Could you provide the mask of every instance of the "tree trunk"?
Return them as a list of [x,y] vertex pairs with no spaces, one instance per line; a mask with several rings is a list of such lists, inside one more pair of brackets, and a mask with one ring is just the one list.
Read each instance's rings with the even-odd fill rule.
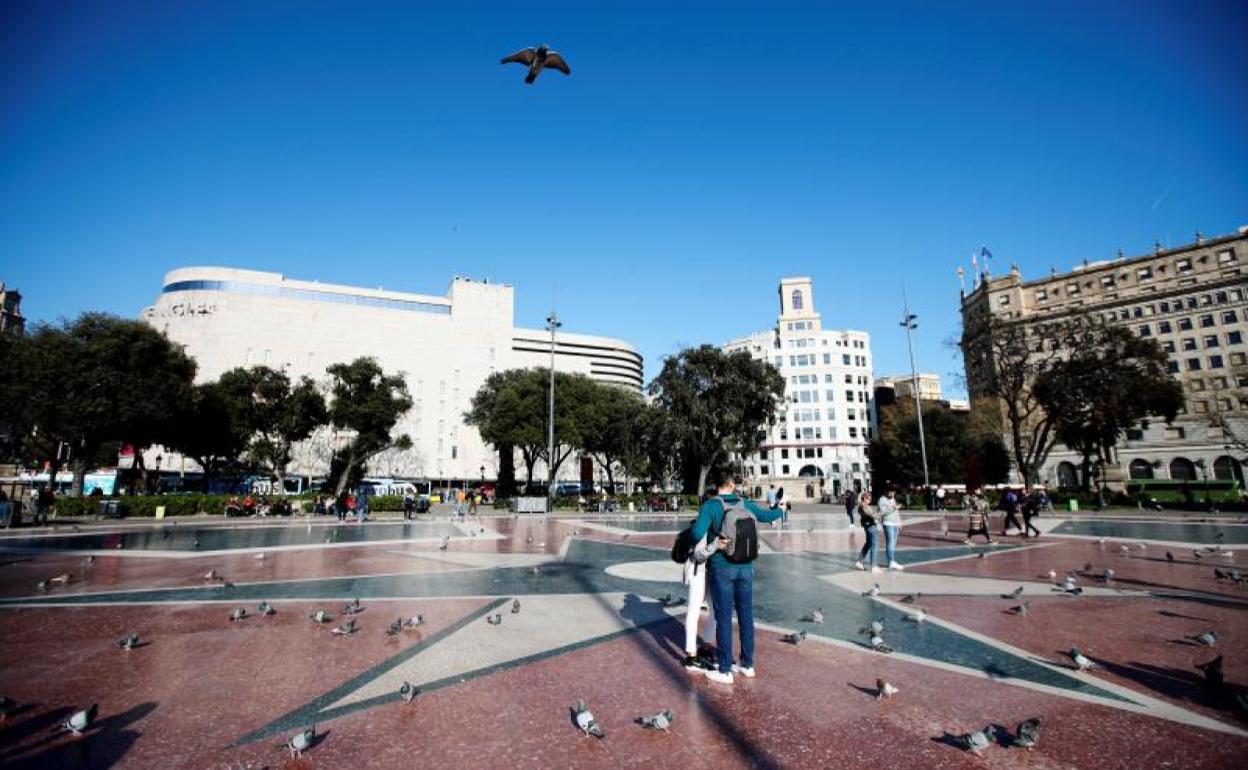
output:
[[698,486],[696,492],[697,496],[701,498],[706,488],[706,483],[711,467],[708,465],[701,465],[700,467],[698,479]]
[[334,499],[336,500],[340,498],[345,490],[349,479],[357,461],[356,456],[354,452],[350,452],[346,457],[339,477],[335,486]]
[[[71,490],[71,497],[82,497],[85,484],[85,476],[87,468],[87,464],[85,459],[80,456],[72,459],[73,479]],[[51,489],[56,490],[56,470],[55,466],[50,477]]]
[[514,447],[510,444],[500,444],[498,448],[499,458],[498,475],[496,489],[496,496],[502,498],[509,498],[514,496],[516,492],[514,456]]

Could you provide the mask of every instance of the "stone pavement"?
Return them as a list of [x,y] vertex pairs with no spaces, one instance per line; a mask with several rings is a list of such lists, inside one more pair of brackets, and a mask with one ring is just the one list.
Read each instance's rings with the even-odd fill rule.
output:
[[[783,529],[764,528],[755,584],[758,678],[719,686],[681,668],[684,607],[661,600],[683,596],[679,568],[666,555],[684,517],[639,514],[549,518],[512,516],[341,525],[330,521],[172,521],[144,526],[114,523],[0,535],[0,694],[16,702],[0,729],[0,765],[16,767],[422,767],[449,764],[465,768],[842,767],[982,767],[1211,768],[1240,766],[1248,741],[1243,699],[1248,681],[1248,588],[1214,574],[1248,558],[1248,526],[1232,517],[1203,520],[1165,514],[1043,517],[1041,539],[1001,538],[993,547],[960,543],[961,515],[908,514],[898,554],[907,571],[872,574],[851,568],[863,536],[836,507],[811,507]],[[952,736],[993,724],[1012,730],[1029,716],[1042,719],[1041,745],[1029,752],[1001,740],[978,757],[956,747]],[[52,731],[72,710],[98,701],[99,721],[80,739]],[[580,697],[588,702],[608,734],[600,741],[579,735],[568,708]],[[290,733],[315,723],[319,738],[300,759],[276,748]],[[671,734],[646,732],[632,720],[668,707],[677,713]],[[1194,666],[1224,653],[1226,686],[1210,689]],[[892,655],[871,651],[861,628],[882,619]],[[1085,592],[1078,598],[1056,591],[1049,573],[1073,573]],[[354,634],[334,635],[348,601],[362,604]],[[1098,667],[1080,674],[1064,653],[1078,646]],[[422,625],[388,636],[390,621],[419,614]],[[891,700],[875,700],[878,676],[901,688]],[[1007,611],[1020,602],[1002,597],[1019,587],[1030,611],[1023,617]],[[141,646],[125,652],[115,642],[128,633],[140,633]],[[1219,635],[1213,649],[1188,639],[1211,628]],[[801,629],[809,635],[800,647],[781,642],[781,635]],[[403,681],[421,690],[411,704],[398,697]],[[801,620],[817,606],[825,613],[821,625]],[[318,625],[308,616],[325,609],[334,622]],[[261,601],[272,602],[276,615],[255,614]],[[250,615],[235,623],[227,617],[238,606]],[[36,584],[67,573],[67,583]]]

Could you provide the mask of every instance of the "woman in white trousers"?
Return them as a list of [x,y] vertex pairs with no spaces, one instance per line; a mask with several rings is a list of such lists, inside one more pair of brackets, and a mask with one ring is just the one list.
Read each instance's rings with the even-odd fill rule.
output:
[[699,632],[699,617],[703,600],[707,601],[708,607],[707,624],[700,638],[709,646],[715,638],[716,626],[714,608],[710,594],[706,591],[707,561],[718,547],[718,540],[714,546],[703,541],[697,544],[684,566],[684,581],[689,590],[685,626],[685,646],[686,656],[683,662],[684,667],[693,672],[706,667],[699,664],[698,653]]

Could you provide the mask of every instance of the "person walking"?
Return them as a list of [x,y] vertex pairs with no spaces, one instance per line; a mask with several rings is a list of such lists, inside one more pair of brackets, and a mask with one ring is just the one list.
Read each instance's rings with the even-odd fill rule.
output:
[[362,524],[366,519],[369,512],[369,505],[370,501],[368,487],[362,487],[359,496],[356,509],[357,517],[357,523]]
[[999,506],[1005,514],[1001,536],[1005,538],[1011,525],[1017,531],[1021,531],[1022,527],[1018,521],[1017,516],[1019,501],[1017,494],[1011,489],[1007,488],[1002,497]]
[[870,570],[874,573],[878,573],[882,571],[876,562],[878,523],[875,516],[875,511],[871,503],[871,499],[869,490],[863,490],[858,496],[857,502],[858,520],[864,531],[865,541],[854,567],[859,570],[867,570],[863,563],[863,559],[869,557]]
[[852,490],[848,490],[844,496],[845,502],[846,510],[851,528],[855,525],[855,512],[857,497]]
[[967,514],[967,532],[964,544],[972,544],[971,537],[977,534],[983,535],[988,544],[992,543],[988,525],[988,502],[982,495],[981,490],[977,487],[973,487],[968,492],[965,502]]
[[[713,532],[718,547],[708,560],[708,575],[715,615],[718,668],[706,672],[707,678],[719,683],[732,684],[734,672],[748,678],[754,678],[753,559],[757,554],[757,523],[770,523],[782,515],[777,508],[765,508],[736,495],[737,478],[727,474],[717,486],[717,493],[702,504],[690,533],[695,543]],[[741,649],[740,663],[733,665],[732,619],[734,608],[737,616]]]
[[777,488],[775,505],[770,507],[777,508],[780,512],[780,517],[779,521],[782,526],[787,525],[788,519],[788,504],[785,498],[784,487]]
[[1038,516],[1042,505],[1042,498],[1039,490],[1034,490],[1022,501],[1021,510],[1024,526],[1023,537],[1032,537],[1031,532],[1035,532],[1035,537],[1039,537],[1041,533],[1032,523],[1033,519]]
[[896,545],[902,523],[897,502],[895,498],[896,490],[890,486],[880,498],[877,505],[885,535],[886,556],[888,561],[888,568],[892,570],[904,570],[904,566],[897,562],[895,557]]

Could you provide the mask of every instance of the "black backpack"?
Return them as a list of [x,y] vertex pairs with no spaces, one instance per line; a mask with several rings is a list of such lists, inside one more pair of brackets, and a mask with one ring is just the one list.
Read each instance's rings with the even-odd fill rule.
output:
[[730,541],[729,548],[723,551],[725,559],[735,564],[746,564],[756,560],[758,553],[758,543],[757,522],[752,513],[742,504],[729,505],[723,498],[719,498],[725,510],[719,533]]
[[672,547],[670,555],[673,562],[684,564],[690,557],[693,553],[696,543],[692,535],[692,527],[695,521],[690,521],[688,526],[679,532]]

